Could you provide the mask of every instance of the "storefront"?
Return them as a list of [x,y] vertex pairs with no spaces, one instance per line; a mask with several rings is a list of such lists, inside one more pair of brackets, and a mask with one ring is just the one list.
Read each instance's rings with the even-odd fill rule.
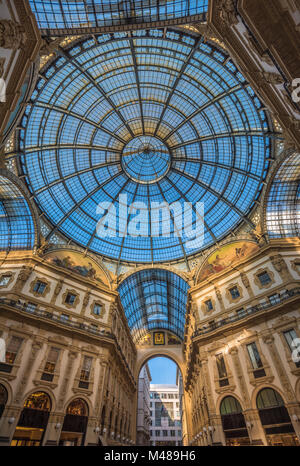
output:
[[46,430],[51,409],[51,401],[49,396],[43,392],[35,392],[28,397],[24,404],[11,444],[11,446],[38,446],[42,445],[43,437]]
[[240,403],[233,396],[228,396],[222,400],[220,408],[223,429],[225,436],[227,446],[237,446],[250,445],[250,440],[246,424]]
[[88,408],[86,402],[79,398],[72,401],[68,406],[64,421],[60,438],[59,445],[68,446],[79,446],[84,445],[85,436],[86,432],[88,417]]
[[257,400],[257,405],[261,422],[265,431],[268,445],[273,446],[299,446],[300,444],[291,421],[290,416],[282,398],[278,392],[270,388],[265,388],[258,393]]

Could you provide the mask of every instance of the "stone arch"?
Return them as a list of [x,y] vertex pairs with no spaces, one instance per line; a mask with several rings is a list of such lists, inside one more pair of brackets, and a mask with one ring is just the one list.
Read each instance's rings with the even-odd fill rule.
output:
[[92,411],[92,404],[89,398],[84,394],[80,393],[73,396],[66,402],[65,402],[63,411],[65,415],[67,413],[67,409],[70,404],[74,401],[78,399],[81,399],[86,403],[88,412],[87,415],[88,418],[91,415]]
[[252,409],[257,409],[257,404],[256,402],[258,394],[260,391],[266,388],[270,388],[279,393],[283,400],[286,406],[287,402],[284,392],[278,387],[272,384],[263,384],[256,387],[255,388],[252,393],[251,398],[251,403]]
[[1,385],[6,389],[7,393],[7,402],[6,404],[7,406],[11,404],[13,400],[13,391],[10,384],[5,380],[3,379],[0,380],[0,385]]
[[33,389],[32,389],[26,393],[27,394],[23,397],[22,406],[23,407],[26,400],[33,394],[37,392],[42,392],[49,396],[51,405],[49,413],[50,412],[55,412],[56,404],[56,400],[55,396],[53,392],[50,388],[42,386],[37,386]]
[[218,396],[218,397],[216,401],[216,414],[219,415],[220,415],[220,411],[221,405],[223,400],[228,397],[232,397],[236,399],[239,403],[242,409],[242,412],[243,414],[246,409],[244,405],[244,401],[235,393],[230,392],[226,392]]
[[150,360],[156,357],[165,357],[170,359],[177,365],[180,370],[182,377],[184,377],[185,371],[185,365],[184,360],[182,355],[180,358],[180,354],[176,354],[175,350],[170,349],[160,348],[150,348],[148,349],[138,349],[137,354],[136,370],[135,375],[135,379],[137,380],[140,372],[143,366]]

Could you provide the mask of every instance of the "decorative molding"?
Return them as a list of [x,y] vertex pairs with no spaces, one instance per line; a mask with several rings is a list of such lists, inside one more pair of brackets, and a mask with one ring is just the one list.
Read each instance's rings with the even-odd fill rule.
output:
[[25,42],[25,31],[22,25],[12,20],[4,19],[0,19],[0,47],[5,49],[9,49],[16,50],[24,46]]
[[[230,304],[234,304],[239,302],[242,298],[243,300],[243,291],[241,287],[238,283],[231,283],[226,289],[226,297]],[[230,292],[231,289],[236,287],[238,289],[239,293],[239,297],[235,298],[233,298]]]
[[[37,297],[45,297],[50,291],[50,282],[46,279],[43,277],[36,277],[30,284],[30,293]],[[41,293],[36,292],[38,291],[34,291],[34,287],[36,283],[37,283],[40,282],[46,284],[46,286],[43,292]]]
[[[94,318],[99,319],[103,319],[104,316],[106,311],[105,310],[105,306],[98,298],[97,300],[93,300],[90,306],[90,313]],[[94,306],[97,304],[101,306],[101,311],[100,315],[98,315],[94,314]]]
[[[258,288],[262,290],[264,289],[268,289],[274,285],[275,283],[274,274],[269,268],[265,267],[257,270],[254,276],[254,282]],[[262,284],[259,278],[259,275],[263,273],[265,273],[264,272],[268,274],[270,278],[270,282],[266,284]]]
[[[76,290],[72,289],[66,289],[62,296],[62,305],[68,308],[68,309],[72,309],[76,308],[79,302],[79,294]],[[71,294],[75,296],[75,299],[73,303],[72,304],[68,303],[65,302],[66,298],[68,294]]]

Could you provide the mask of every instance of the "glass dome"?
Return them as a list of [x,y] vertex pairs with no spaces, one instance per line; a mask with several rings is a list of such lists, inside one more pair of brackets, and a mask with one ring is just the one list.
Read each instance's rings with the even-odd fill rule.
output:
[[[272,156],[272,126],[263,105],[225,51],[213,44],[177,31],[155,30],[99,35],[76,43],[67,50],[60,49],[59,55],[42,73],[23,118],[19,141],[21,171],[36,202],[53,227],[47,238],[59,231],[75,243],[107,257],[125,262],[152,263],[184,259],[219,240],[244,221],[259,196]],[[173,203],[183,207],[190,202],[192,213],[183,232],[179,228],[182,214],[172,208]],[[205,232],[190,245],[188,230],[192,231],[201,217]],[[161,212],[161,205],[167,206],[170,223],[169,236],[162,234],[165,222]],[[119,234],[121,224],[126,227],[133,223],[135,234]],[[196,202],[204,205],[204,219],[195,207]],[[115,216],[115,224],[106,225],[106,220]]]
[[192,16],[194,21],[204,21],[208,7],[208,0],[96,0],[29,0],[32,9],[36,17],[39,26],[43,32],[55,29],[57,33],[64,29],[69,29],[71,34],[73,28],[99,28],[115,26],[130,25],[145,23],[152,23],[157,21],[164,22],[175,20],[180,23],[180,19],[187,22],[188,18]]

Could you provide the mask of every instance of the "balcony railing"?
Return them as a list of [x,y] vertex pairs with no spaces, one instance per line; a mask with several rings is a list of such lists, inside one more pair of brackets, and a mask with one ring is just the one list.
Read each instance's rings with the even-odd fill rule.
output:
[[283,303],[287,300],[300,294],[300,287],[297,287],[291,290],[287,290],[280,294],[271,298],[269,302],[259,304],[243,311],[236,315],[232,316],[226,318],[198,329],[193,333],[192,338],[202,335],[204,335],[224,326],[237,322],[246,318],[252,315],[271,308]]
[[0,298],[0,305],[6,305],[12,307],[21,312],[37,317],[42,317],[43,319],[57,323],[69,328],[86,332],[94,335],[98,337],[106,337],[111,339],[115,341],[118,350],[128,371],[131,376],[133,383],[135,384],[133,376],[130,368],[128,364],[120,346],[118,343],[115,335],[109,331],[96,329],[89,326],[83,323],[70,321],[72,320],[61,319],[61,317],[54,314],[46,310],[35,307],[29,306],[25,303],[20,303],[14,300],[6,298]]

